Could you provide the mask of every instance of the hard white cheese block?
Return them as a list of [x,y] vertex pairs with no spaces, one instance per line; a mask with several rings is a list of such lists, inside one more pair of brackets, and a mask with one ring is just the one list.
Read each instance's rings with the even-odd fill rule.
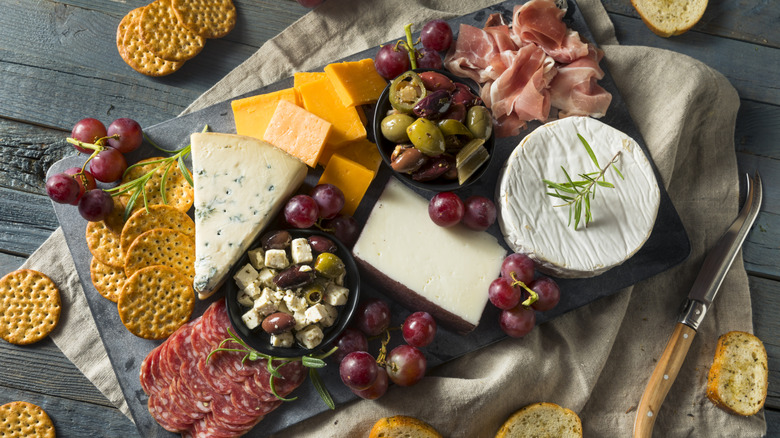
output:
[[[499,177],[496,196],[499,224],[507,243],[514,251],[526,254],[536,261],[540,270],[559,277],[574,278],[595,276],[626,261],[641,247],[651,234],[660,202],[660,191],[650,163],[637,143],[625,134],[603,123],[589,117],[570,117],[543,125],[524,138],[508,159]],[[578,132],[588,141],[601,167],[605,166],[617,152],[621,151],[616,165],[625,179],[610,169],[605,173],[607,181],[614,184],[615,188],[597,187],[595,195],[591,202],[592,220],[585,229],[584,212],[577,230],[573,229],[574,219],[569,225],[569,208],[563,200],[547,195],[548,189],[543,179],[558,183],[567,181],[562,166],[567,170],[573,180],[581,180],[578,174],[598,171],[578,137]]]
[[386,289],[412,311],[426,310],[440,322],[464,333],[477,326],[488,299],[489,284],[498,276],[506,250],[489,233],[473,231],[459,225],[451,228],[442,228],[433,223],[428,214],[428,201],[392,177],[374,207],[353,249],[353,254],[362,266],[368,265],[373,274],[383,277]]
[[251,137],[217,133],[196,133],[191,136],[194,189],[196,257],[194,287],[200,298],[207,298],[221,285],[232,266],[247,250],[249,245],[274,217],[290,196],[299,187],[306,175],[307,167],[302,162],[270,144]]

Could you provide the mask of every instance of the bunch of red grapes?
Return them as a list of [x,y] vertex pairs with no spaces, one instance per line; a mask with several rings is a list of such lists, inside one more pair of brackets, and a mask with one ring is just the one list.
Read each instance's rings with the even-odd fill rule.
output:
[[[424,49],[418,52],[417,67],[427,69],[442,69],[443,61],[439,52],[447,51],[452,43],[453,35],[451,28],[445,21],[438,19],[426,23],[421,32],[420,39]],[[375,58],[375,67],[378,73],[386,79],[390,80],[411,68],[408,50],[404,45],[388,44],[381,47]]]
[[[560,300],[560,290],[556,282],[549,277],[541,276],[535,277],[535,268],[534,263],[527,255],[515,253],[506,257],[502,263],[500,277],[494,280],[489,287],[489,299],[493,305],[502,310],[499,320],[500,326],[505,333],[512,337],[522,337],[529,333],[536,324],[535,311],[547,311],[553,309]],[[524,287],[533,291],[538,297],[529,304],[523,304],[532,295]]]
[[103,219],[113,210],[113,202],[109,193],[97,188],[96,181],[110,183],[119,180],[127,168],[127,163],[123,155],[137,149],[143,141],[142,129],[136,121],[128,118],[120,118],[113,121],[107,129],[102,122],[93,118],[85,118],[76,123],[68,140],[80,152],[91,154],[83,168],[75,167],[49,177],[46,183],[47,194],[54,202],[66,204],[77,205],[80,215],[88,221],[98,221]]
[[490,199],[483,196],[476,195],[468,197],[464,202],[454,192],[440,192],[433,197],[429,202],[428,211],[431,220],[437,225],[444,227],[450,227],[462,223],[472,230],[483,231],[490,227],[495,222],[497,213],[495,205]]
[[286,203],[283,212],[285,220],[289,225],[295,228],[309,228],[316,225],[321,229],[332,234],[348,247],[352,247],[357,240],[359,233],[359,226],[353,217],[339,214],[345,203],[344,193],[336,186],[331,184],[319,184],[313,188],[310,195],[300,194],[293,197]]
[[385,355],[385,342],[377,359],[368,352],[368,337],[380,336],[388,330],[390,323],[390,309],[387,303],[378,299],[371,299],[361,303],[356,315],[355,327],[347,328],[335,343],[338,349],[334,356],[339,363],[339,370],[342,381],[355,394],[362,398],[373,400],[385,395],[390,381],[400,386],[412,386],[424,377],[427,367],[427,360],[420,349],[430,344],[434,340],[437,329],[436,323],[432,316],[426,312],[415,312],[407,317],[402,327],[402,333],[406,344],[399,345]]

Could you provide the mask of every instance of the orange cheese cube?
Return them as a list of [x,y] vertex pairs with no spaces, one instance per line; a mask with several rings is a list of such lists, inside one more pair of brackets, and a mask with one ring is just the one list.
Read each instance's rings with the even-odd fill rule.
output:
[[343,157],[349,159],[358,163],[370,170],[377,172],[381,164],[382,160],[381,156],[375,144],[366,139],[348,143],[339,149],[332,149],[326,145],[319,158],[319,164],[326,166],[332,156],[337,153]]
[[336,93],[332,84],[327,78],[323,78],[302,84],[298,87],[305,109],[331,123],[333,126],[329,143],[337,148],[347,142],[366,138],[366,130],[356,109],[344,106]]
[[298,88],[302,85],[306,83],[325,78],[326,74],[323,72],[295,72],[294,75],[294,82],[293,87]]
[[353,215],[374,177],[375,172],[366,168],[360,164],[342,156],[338,153],[334,153],[330,159],[322,174],[318,184],[332,184],[341,189],[345,197],[345,204],[341,212],[343,215]]
[[331,131],[331,124],[325,120],[285,100],[279,100],[263,137],[264,140],[298,158],[310,167],[315,167]]
[[234,116],[237,134],[249,136],[261,139],[275,110],[279,100],[286,100],[300,106],[301,103],[293,88],[289,88],[273,92],[249,97],[232,101],[231,104]]
[[334,87],[344,105],[350,107],[358,105],[371,104],[376,102],[387,84],[384,78],[377,73],[373,59],[368,58],[360,61],[351,62],[335,63],[327,65],[324,70]]

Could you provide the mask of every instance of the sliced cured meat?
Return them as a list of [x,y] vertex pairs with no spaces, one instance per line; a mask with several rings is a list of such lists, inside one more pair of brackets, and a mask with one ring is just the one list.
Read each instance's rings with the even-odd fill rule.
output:
[[511,66],[490,85],[489,99],[493,113],[497,117],[506,116],[513,112],[517,114],[522,120],[546,120],[549,114],[550,106],[550,98],[548,88],[551,77],[545,70],[549,70],[552,66],[543,50],[534,45],[527,45],[522,48],[513,59]]
[[552,106],[560,109],[559,117],[574,116],[589,116],[598,118],[604,116],[611,102],[612,96],[596,82],[604,77],[604,73],[598,64],[603,57],[603,52],[590,45],[588,56],[582,57],[569,64],[558,67],[558,73],[549,86]]
[[236,361],[233,355],[222,352],[217,352],[207,362],[206,357],[201,357],[198,362],[198,369],[203,376],[207,384],[220,394],[228,394],[236,388],[242,388],[244,379],[245,381],[247,376],[242,376],[237,373]]
[[255,378],[247,378],[244,382],[244,390],[259,400],[264,401],[273,401],[277,399],[273,394],[265,390],[258,382]]
[[153,418],[165,429],[172,432],[178,432],[188,430],[191,424],[186,417],[183,417],[174,406],[170,398],[165,396],[165,391],[162,391],[158,394],[152,394],[148,400],[148,409]]
[[249,415],[263,416],[271,412],[283,402],[278,399],[271,401],[263,401],[248,392],[248,391],[243,390],[241,391],[233,391],[230,395],[231,403],[240,411]]
[[203,409],[204,405],[197,403],[197,400],[187,386],[182,384],[180,378],[176,378],[171,384],[168,389],[173,401],[181,410],[182,415],[189,419],[191,423],[203,417],[206,413],[210,412],[210,408]]
[[212,413],[213,417],[221,423],[233,424],[238,425],[247,424],[256,420],[259,415],[248,414],[236,407],[232,402],[230,396],[221,395],[219,396],[215,396],[211,403]]
[[152,372],[152,366],[156,367],[156,362],[159,358],[161,347],[161,345],[154,348],[143,360],[140,369],[140,375],[139,377],[141,386],[146,394],[152,394],[160,389],[158,385],[160,382],[156,382]]
[[484,26],[485,28],[497,26],[508,25],[510,24],[501,13],[493,13],[489,15]]
[[522,5],[518,5],[514,7],[512,29],[517,38],[525,44],[533,43],[539,46],[556,61],[563,63],[568,63],[580,57],[587,55],[587,46],[580,38],[578,33],[566,27],[562,20],[565,12],[557,7],[553,0],[532,0]]
[[205,318],[205,323],[203,334],[211,343],[218,344],[229,337],[228,329],[232,329],[232,327],[226,305],[224,300],[221,300],[211,306],[209,310],[213,311],[208,318]]
[[486,31],[470,25],[460,24],[458,38],[455,44],[450,49],[443,62],[447,69],[458,76],[471,78],[477,82],[483,83],[489,80],[493,80],[498,76],[491,66],[491,61],[499,52],[492,37]]
[[288,395],[305,381],[308,372],[299,360],[294,362],[290,362],[278,369],[278,370],[282,377],[274,379],[274,386],[276,390],[276,393],[283,397]]
[[216,424],[213,420],[213,416],[210,414],[197,422],[193,425],[192,434],[192,438],[233,438],[241,435],[239,434],[225,429]]
[[209,385],[204,377],[198,369],[198,361],[191,362],[184,362],[180,370],[181,374],[180,384],[181,384],[187,387],[201,405],[205,406],[207,410],[210,410],[209,404],[214,395],[214,389]]

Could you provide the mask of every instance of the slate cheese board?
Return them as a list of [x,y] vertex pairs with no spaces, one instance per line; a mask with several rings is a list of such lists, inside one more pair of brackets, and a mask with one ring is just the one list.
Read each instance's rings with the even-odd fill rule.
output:
[[[75,206],[55,204],[55,210],[74,260],[92,313],[136,425],[141,435],[147,437],[176,436],[158,426],[147,410],[147,397],[139,384],[139,367],[144,358],[161,341],[150,341],[135,337],[122,324],[117,314],[116,305],[102,297],[92,285],[89,266],[92,257],[85,241],[86,221],[80,217]],[[650,238],[636,254],[623,264],[597,277],[573,280],[557,279],[562,291],[562,300],[554,310],[537,314],[537,322],[542,323],[671,268],[686,259],[690,251],[690,244],[682,223],[663,186],[658,171],[654,168],[661,190],[661,201],[656,222]],[[145,129],[145,133],[157,144],[170,151],[188,145],[190,133],[201,131],[207,124],[211,132],[236,133],[229,100],[196,112],[173,119]],[[498,324],[499,310],[488,304],[477,329],[465,336],[440,328],[433,344],[424,349],[430,368],[506,338]],[[293,394],[298,400],[286,403],[270,414],[246,436],[264,437],[323,412],[328,409],[309,382],[305,382]],[[499,171],[506,159],[523,137],[540,124],[534,123],[518,137],[496,139],[495,154],[484,177],[458,193],[463,199],[476,193],[493,198]],[[599,83],[614,96],[606,115],[601,120],[634,138],[650,157],[644,142],[635,126],[611,76],[602,62],[606,75]],[[337,364],[331,363],[319,371],[338,408],[357,398],[340,381]],[[355,215],[359,223],[364,223],[393,171],[383,164]],[[481,28],[489,14],[499,12],[511,21],[512,10],[518,1],[508,1],[449,21],[456,35],[460,22]],[[565,23],[588,40],[594,40],[575,1],[569,0]],[[49,171],[50,175],[83,164],[85,156],[71,156],[54,164]],[[161,154],[147,143],[127,157],[129,163]],[[399,325],[413,309],[406,309],[392,302],[393,325]],[[249,96],[291,87],[293,78],[289,78],[244,96]],[[197,303],[193,317],[199,316],[212,302],[224,298],[221,290],[209,299]],[[375,286],[364,280],[361,284],[361,296],[385,297]],[[309,170],[302,192],[316,185],[321,172],[320,168]],[[338,61],[349,61],[375,57],[376,47]],[[493,225],[488,231],[504,244],[498,225]],[[434,193],[416,190],[429,199]],[[395,339],[389,346],[399,344],[401,340]]]

